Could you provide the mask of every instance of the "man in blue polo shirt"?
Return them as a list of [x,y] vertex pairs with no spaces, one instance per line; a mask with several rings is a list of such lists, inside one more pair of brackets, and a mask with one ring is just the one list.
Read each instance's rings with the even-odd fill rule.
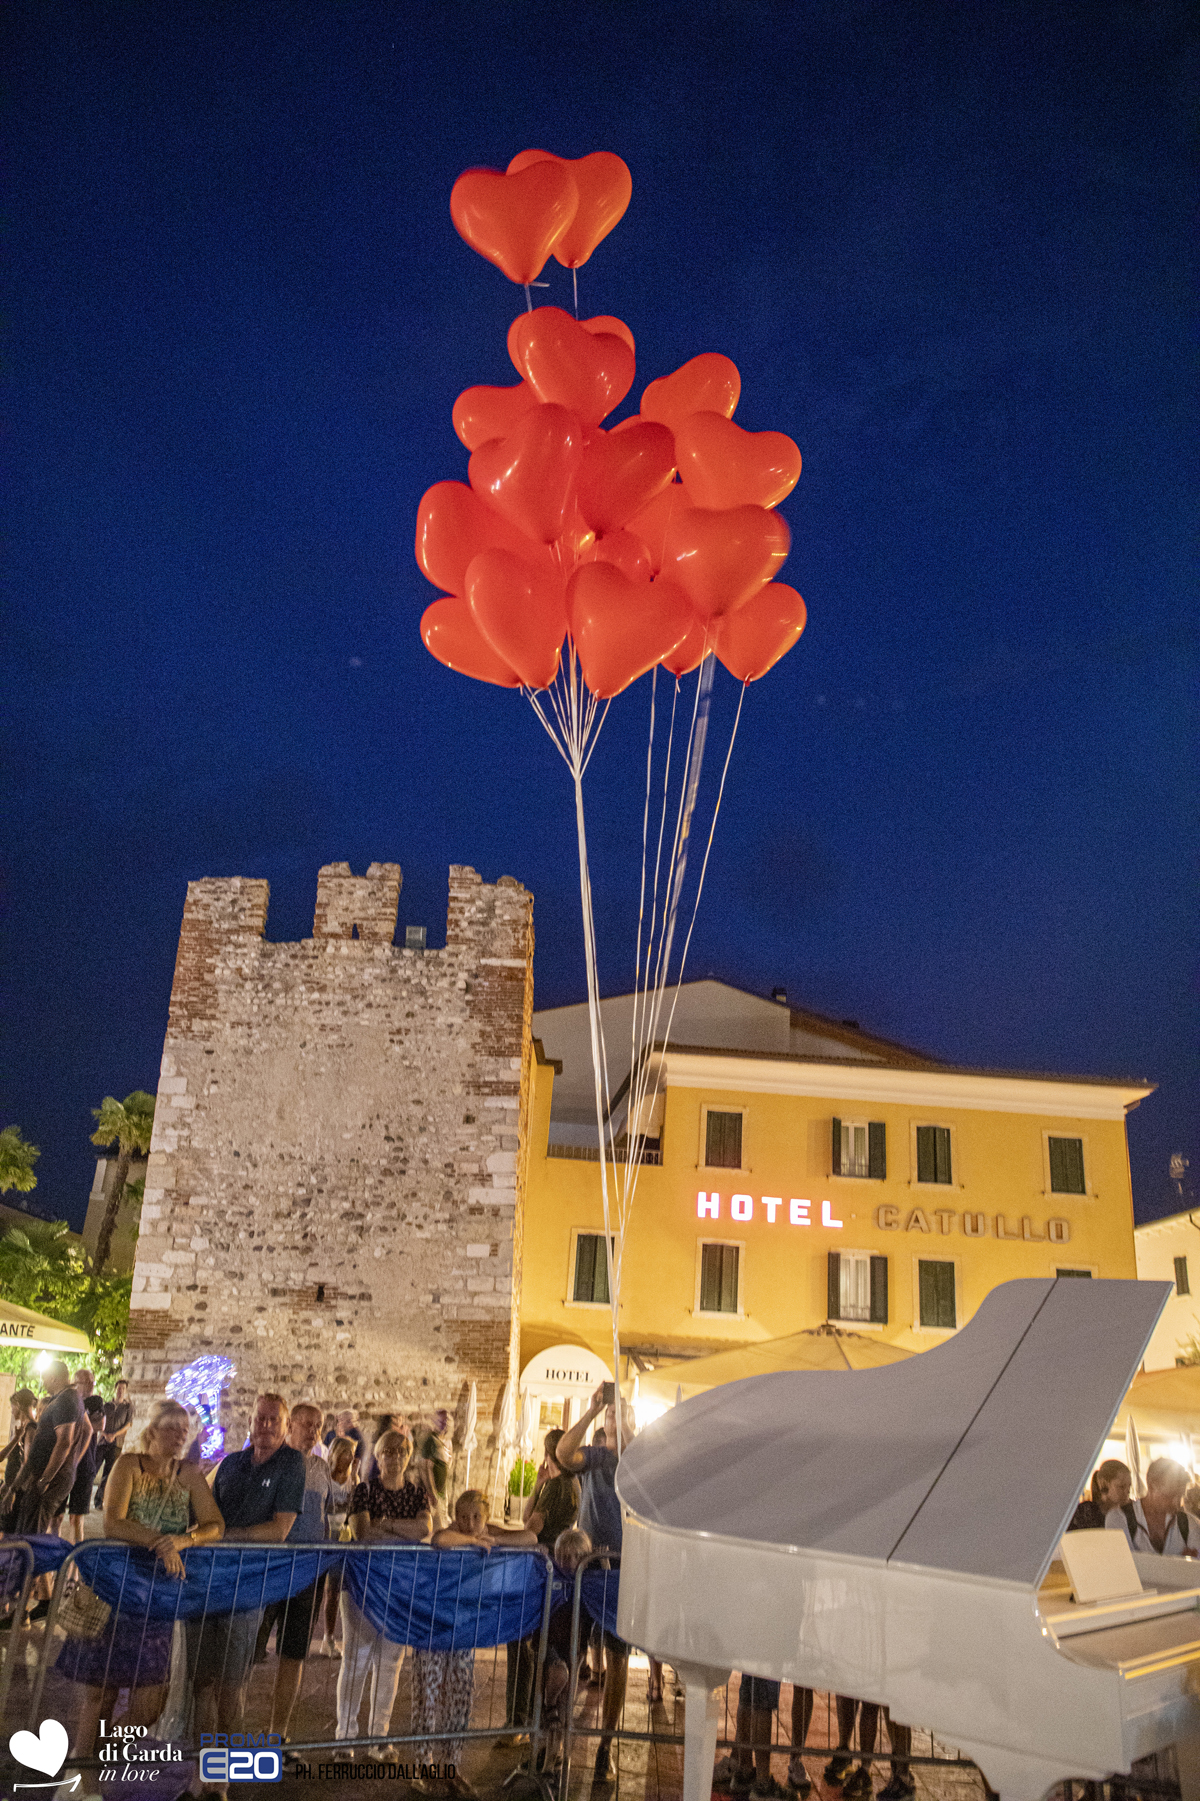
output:
[[[212,1490],[225,1524],[225,1541],[266,1546],[283,1543],[303,1507],[306,1474],[304,1456],[285,1442],[289,1420],[287,1402],[278,1394],[266,1393],[257,1397],[248,1447],[227,1456],[218,1467]],[[240,1730],[244,1691],[263,1609],[260,1605],[229,1613],[215,1613],[187,1623],[188,1666],[195,1690],[195,1726],[197,1733]]]

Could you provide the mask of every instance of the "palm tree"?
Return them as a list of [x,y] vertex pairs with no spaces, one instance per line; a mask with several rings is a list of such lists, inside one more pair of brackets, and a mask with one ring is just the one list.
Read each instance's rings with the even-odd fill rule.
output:
[[31,1167],[40,1154],[39,1148],[23,1140],[18,1126],[10,1125],[0,1131],[0,1194],[14,1189],[20,1192],[29,1192],[36,1186],[37,1178]]
[[93,1269],[97,1275],[102,1272],[107,1261],[120,1206],[125,1190],[131,1160],[135,1153],[146,1155],[150,1147],[156,1098],[143,1091],[133,1091],[122,1103],[110,1096],[105,1097],[100,1108],[91,1110],[98,1123],[91,1142],[100,1146],[119,1145],[115,1177],[98,1235]]

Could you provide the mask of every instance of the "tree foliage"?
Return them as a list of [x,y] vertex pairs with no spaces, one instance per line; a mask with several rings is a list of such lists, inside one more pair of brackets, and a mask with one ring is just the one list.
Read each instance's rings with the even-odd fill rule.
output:
[[118,1148],[115,1176],[97,1237],[95,1267],[97,1274],[103,1272],[108,1260],[113,1235],[133,1156],[148,1154],[152,1138],[155,1097],[143,1091],[133,1091],[121,1103],[111,1096],[105,1096],[99,1109],[92,1109],[98,1127],[92,1135],[92,1143],[101,1146],[110,1146],[115,1142]]
[[[113,1377],[120,1371],[128,1322],[131,1277],[95,1274],[78,1240],[73,1238],[65,1221],[41,1222],[31,1218],[23,1227],[12,1227],[0,1240],[0,1290],[8,1300],[84,1331],[93,1343],[94,1355],[72,1361],[89,1362],[99,1378]],[[38,1354],[14,1348],[0,1352],[0,1365],[28,1378]]]
[[37,1178],[33,1170],[33,1164],[40,1155],[40,1148],[23,1140],[18,1126],[11,1125],[0,1130],[0,1194],[11,1191],[28,1192],[36,1188]]

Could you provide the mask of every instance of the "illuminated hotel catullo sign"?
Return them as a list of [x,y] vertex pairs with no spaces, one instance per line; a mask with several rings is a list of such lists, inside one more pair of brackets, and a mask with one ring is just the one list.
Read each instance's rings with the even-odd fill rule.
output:
[[[879,1230],[914,1232],[933,1235],[949,1235],[957,1229],[966,1237],[1064,1245],[1070,1241],[1070,1222],[1063,1217],[1052,1217],[1037,1225],[1029,1214],[1011,1219],[1003,1213],[951,1209],[928,1204],[906,1208],[887,1204],[876,1207],[873,1220]],[[815,1202],[805,1199],[736,1193],[729,1196],[729,1219],[740,1224],[762,1219],[769,1225],[784,1224],[793,1227],[819,1226],[826,1229],[844,1229],[844,1221],[835,1217],[831,1201]],[[721,1220],[724,1203],[720,1192],[700,1190],[697,1195],[696,1214],[700,1220]]]

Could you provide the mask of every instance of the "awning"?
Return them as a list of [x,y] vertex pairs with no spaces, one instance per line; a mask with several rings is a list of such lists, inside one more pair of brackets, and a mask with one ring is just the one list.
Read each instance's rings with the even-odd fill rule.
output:
[[0,1297],[0,1346],[12,1345],[16,1348],[87,1354],[92,1348],[86,1333]]
[[1142,1437],[1168,1436],[1172,1438],[1193,1433],[1200,1437],[1200,1366],[1186,1366],[1138,1374],[1122,1403],[1110,1436],[1121,1437],[1131,1414]]
[[918,1354],[871,1335],[820,1327],[695,1359],[663,1364],[640,1377],[639,1394],[673,1402],[679,1389],[684,1399],[725,1383],[781,1371],[869,1369],[901,1361]]
[[526,1365],[519,1378],[519,1388],[522,1394],[531,1394],[535,1399],[549,1401],[564,1399],[587,1402],[602,1383],[612,1380],[612,1371],[594,1352],[576,1345],[558,1344],[536,1354]]

